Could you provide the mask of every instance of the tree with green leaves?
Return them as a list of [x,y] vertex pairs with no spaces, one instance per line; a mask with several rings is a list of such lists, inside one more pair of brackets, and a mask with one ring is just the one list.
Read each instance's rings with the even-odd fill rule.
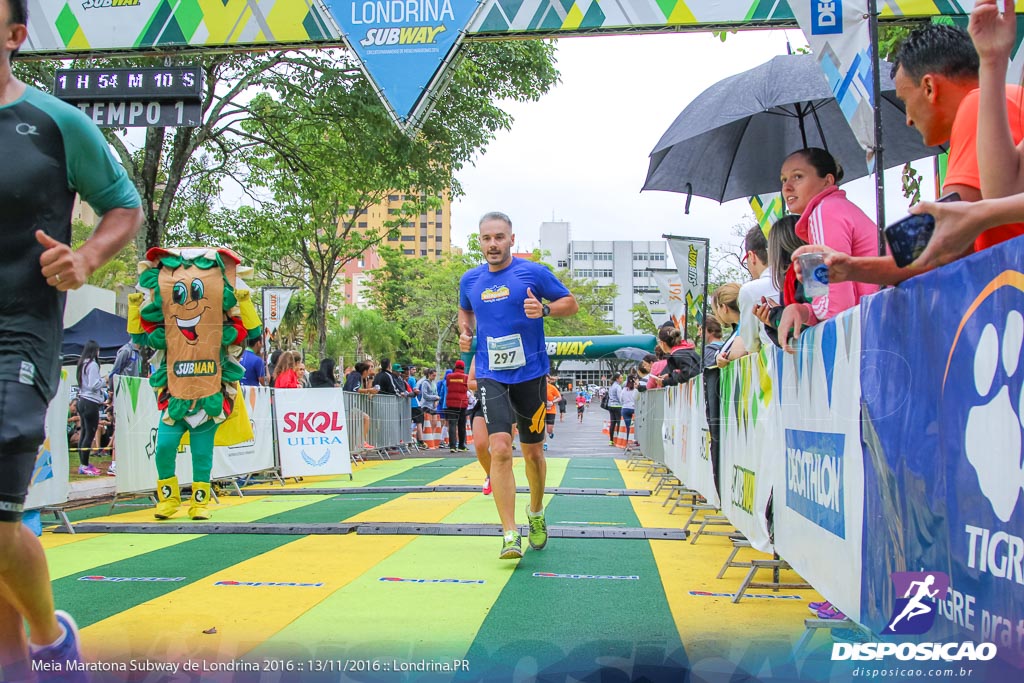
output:
[[[278,282],[305,288],[313,295],[320,354],[324,353],[330,297],[346,264],[395,233],[400,226],[417,219],[447,190],[455,196],[461,191],[453,174],[491,141],[497,130],[510,126],[509,115],[493,103],[498,99],[533,100],[550,88],[558,77],[551,63],[551,45],[535,41],[474,45],[418,134],[408,137],[394,125],[375,92],[363,77],[352,78],[346,56],[314,50],[292,60],[290,77],[273,83],[275,90],[255,96],[246,106],[253,116],[240,127],[256,144],[240,153],[256,203],[233,211],[222,211],[213,219],[212,237],[217,242],[233,245]],[[361,214],[396,191],[415,193],[421,199],[405,202],[399,214],[386,221],[381,232],[358,227]]]

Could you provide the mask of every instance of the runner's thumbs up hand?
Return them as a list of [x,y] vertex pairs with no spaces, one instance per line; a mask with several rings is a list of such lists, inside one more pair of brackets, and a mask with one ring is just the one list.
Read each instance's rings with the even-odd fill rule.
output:
[[529,287],[527,289],[527,297],[524,301],[524,312],[528,318],[534,319],[543,317],[543,303],[534,295]]
[[73,251],[69,245],[58,241],[41,230],[36,230],[35,235],[37,242],[45,248],[39,259],[42,274],[49,285],[60,291],[65,291],[78,288],[85,284],[90,274],[81,255]]
[[459,341],[460,351],[465,352],[470,352],[473,337],[468,325],[463,325],[461,331]]

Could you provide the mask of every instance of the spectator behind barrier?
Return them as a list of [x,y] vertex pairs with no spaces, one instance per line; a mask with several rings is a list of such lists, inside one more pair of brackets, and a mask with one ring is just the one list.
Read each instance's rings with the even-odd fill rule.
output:
[[310,388],[337,388],[337,383],[335,377],[335,361],[329,358],[325,358],[320,361],[319,369],[310,374],[309,379]]
[[279,389],[286,388],[299,388],[299,376],[296,369],[298,354],[287,351],[281,353],[274,370],[274,387]]
[[763,324],[766,332],[776,346],[780,346],[777,335],[777,329],[786,306],[795,303],[806,302],[802,283],[797,279],[795,270],[792,266],[792,256],[794,251],[806,243],[797,235],[795,229],[798,217],[788,214],[774,223],[768,237],[768,256],[775,286],[781,294],[781,305],[769,301],[765,298],[755,307],[754,314]]
[[[975,251],[1021,233],[1019,224],[1007,226],[1010,221],[1024,221],[1024,172],[1021,168],[1024,148],[1014,144],[1020,141],[1020,105],[1022,92],[1019,87],[1006,85],[1007,66],[1015,42],[1016,18],[1013,12],[1000,13],[995,0],[978,0],[971,15],[969,30],[979,57],[979,105],[976,154],[981,193],[985,199],[972,205],[967,203],[938,204],[922,203],[911,209],[912,213],[929,213],[936,218],[936,228],[928,247],[917,263],[923,266],[940,265],[959,257],[973,245]],[[952,152],[956,126],[956,120],[950,146]]]
[[737,283],[727,283],[718,287],[712,295],[712,310],[715,316],[721,324],[734,325],[733,333],[723,345],[720,352],[716,357],[716,366],[722,368],[730,362],[731,350],[732,346],[738,344],[742,346],[742,341],[739,336],[737,327],[739,320],[738,296],[741,286]]
[[[837,187],[844,173],[831,154],[821,148],[806,148],[790,154],[783,163],[781,171],[782,193],[790,212],[801,215],[796,226],[796,234],[810,244],[824,245],[835,251],[857,257],[871,256],[878,253],[877,229],[873,222],[854,204],[847,199],[844,191]],[[812,303],[794,303],[785,308],[778,327],[780,340],[788,353],[796,352],[789,337],[791,331],[793,340],[798,339],[800,327],[816,324],[858,304],[861,297],[878,291],[877,285],[846,281],[840,282],[830,279],[827,294],[814,299]]]
[[751,276],[752,280],[742,285],[739,293],[738,302],[740,313],[740,335],[745,353],[757,353],[762,345],[771,344],[771,339],[764,329],[763,323],[756,317],[754,309],[765,299],[778,303],[779,289],[774,283],[773,272],[769,263],[767,239],[759,225],[754,225],[747,233],[744,240],[744,255],[741,260]]
[[692,342],[684,339],[681,331],[673,327],[662,327],[658,334],[658,342],[667,356],[667,362],[660,378],[663,386],[672,386],[686,383],[701,372],[701,361]]

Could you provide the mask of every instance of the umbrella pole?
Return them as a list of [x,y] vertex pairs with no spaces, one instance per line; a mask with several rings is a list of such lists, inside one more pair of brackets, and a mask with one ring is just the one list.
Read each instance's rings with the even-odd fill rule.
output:
[[868,8],[870,52],[873,67],[872,72],[872,92],[874,127],[874,158],[876,201],[876,216],[878,247],[879,255],[885,255],[885,241],[884,237],[885,219],[885,206],[882,122],[881,110],[880,63],[880,58],[878,46],[878,19],[877,0],[868,0]]

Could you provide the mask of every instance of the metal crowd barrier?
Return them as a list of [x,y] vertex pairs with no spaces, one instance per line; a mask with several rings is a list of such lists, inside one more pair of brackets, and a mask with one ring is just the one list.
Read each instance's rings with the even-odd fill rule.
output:
[[640,445],[639,449],[642,455],[657,463],[664,464],[665,460],[663,433],[663,428],[665,420],[665,389],[655,389],[637,393],[636,408],[634,419],[634,426],[637,440]]
[[410,398],[378,394],[374,395],[344,392],[344,400],[350,452],[359,460],[372,455],[386,460],[389,450],[407,453],[412,443],[410,432],[412,418],[411,411],[411,403]]

